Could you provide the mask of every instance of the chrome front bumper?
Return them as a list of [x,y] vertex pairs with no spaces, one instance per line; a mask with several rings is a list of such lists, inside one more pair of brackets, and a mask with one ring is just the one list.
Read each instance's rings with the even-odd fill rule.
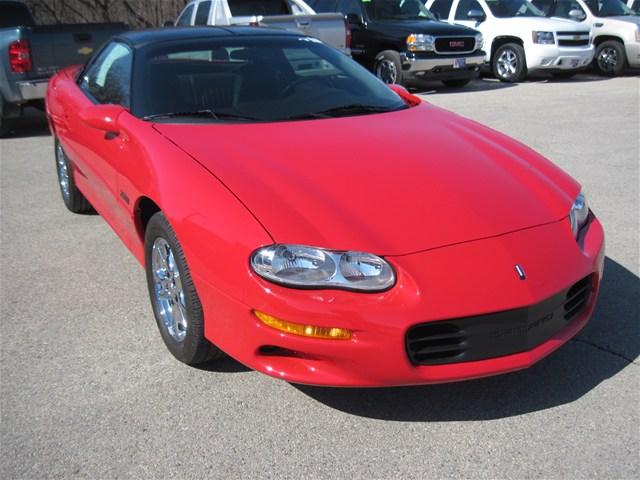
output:
[[460,68],[455,64],[463,58],[466,66],[462,68],[475,67],[480,67],[484,65],[486,56],[483,52],[476,55],[444,56],[426,59],[410,57],[405,54],[402,57],[403,70],[411,73],[426,72],[440,68],[449,69],[453,69]]

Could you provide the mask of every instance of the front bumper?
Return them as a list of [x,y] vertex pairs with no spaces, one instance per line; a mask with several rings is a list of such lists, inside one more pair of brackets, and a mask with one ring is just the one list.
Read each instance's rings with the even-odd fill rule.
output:
[[625,48],[628,65],[632,68],[640,68],[640,42],[625,42]]
[[401,59],[403,72],[411,78],[428,79],[448,79],[471,78],[477,77],[480,69],[485,63],[486,56],[484,52],[469,54],[461,54],[460,56],[450,55],[445,56],[441,55],[426,57],[422,57],[407,53],[401,54]]
[[[398,273],[398,284],[386,293],[366,294],[328,290],[294,290],[273,285],[254,277],[249,279],[245,298],[241,300],[230,299],[201,278],[194,278],[203,303],[206,319],[205,336],[237,360],[263,373],[295,383],[319,385],[368,387],[425,384],[464,380],[509,372],[529,367],[560,347],[585,326],[594,309],[604,265],[604,234],[600,224],[594,217],[576,245],[567,220],[504,235],[404,256],[387,257]],[[456,319],[536,306],[556,296],[585,277],[592,279],[592,295],[578,315],[527,350],[505,355],[461,362],[420,366],[411,361],[407,352],[407,332],[416,325],[450,319]],[[348,328],[354,332],[351,340],[322,340],[286,334],[262,324],[252,313],[253,308],[292,322]],[[527,274],[526,280],[520,280],[514,269],[515,264],[523,265]],[[534,320],[535,325],[545,324],[547,316]]]
[[583,69],[589,66],[593,59],[594,55],[594,48],[591,44],[587,47],[561,47],[554,45],[536,45],[527,48],[526,56],[527,66],[529,71],[540,70],[551,70],[562,71]]

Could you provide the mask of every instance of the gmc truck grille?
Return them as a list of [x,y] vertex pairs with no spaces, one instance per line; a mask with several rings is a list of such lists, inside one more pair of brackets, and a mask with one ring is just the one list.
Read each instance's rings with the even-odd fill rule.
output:
[[571,32],[557,32],[558,44],[560,46],[571,47],[588,46],[590,43],[590,36],[589,32],[581,31],[575,31]]
[[435,49],[436,53],[456,54],[467,53],[472,53],[475,49],[475,37],[438,37],[435,41]]
[[424,323],[411,327],[406,334],[406,348],[409,359],[414,365],[438,365],[481,360],[528,351],[545,342],[577,318],[588,304],[593,288],[593,276],[589,275],[562,292],[535,305],[517,309],[470,317]]

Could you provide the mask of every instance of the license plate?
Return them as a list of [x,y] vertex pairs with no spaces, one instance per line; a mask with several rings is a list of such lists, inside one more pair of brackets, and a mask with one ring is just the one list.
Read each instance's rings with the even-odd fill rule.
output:
[[466,65],[466,59],[462,58],[460,59],[454,59],[453,62],[453,68],[455,69],[464,68]]

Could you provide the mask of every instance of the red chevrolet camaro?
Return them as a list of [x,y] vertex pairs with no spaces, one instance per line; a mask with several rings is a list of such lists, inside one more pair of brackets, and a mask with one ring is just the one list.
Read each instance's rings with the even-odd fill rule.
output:
[[191,365],[215,359],[224,352],[258,371],[296,383],[343,386],[387,386],[456,381],[512,371],[530,366],[572,338],[592,316],[603,270],[604,238],[601,225],[589,209],[579,184],[556,166],[523,145],[488,128],[424,102],[398,87],[388,87],[346,56],[309,37],[278,30],[239,27],[129,32],[112,40],[86,66],[67,69],[52,78],[47,95],[47,113],[55,140],[55,156],[62,199],[71,212],[98,211],[145,268],[153,311],[164,342],[176,359]]

